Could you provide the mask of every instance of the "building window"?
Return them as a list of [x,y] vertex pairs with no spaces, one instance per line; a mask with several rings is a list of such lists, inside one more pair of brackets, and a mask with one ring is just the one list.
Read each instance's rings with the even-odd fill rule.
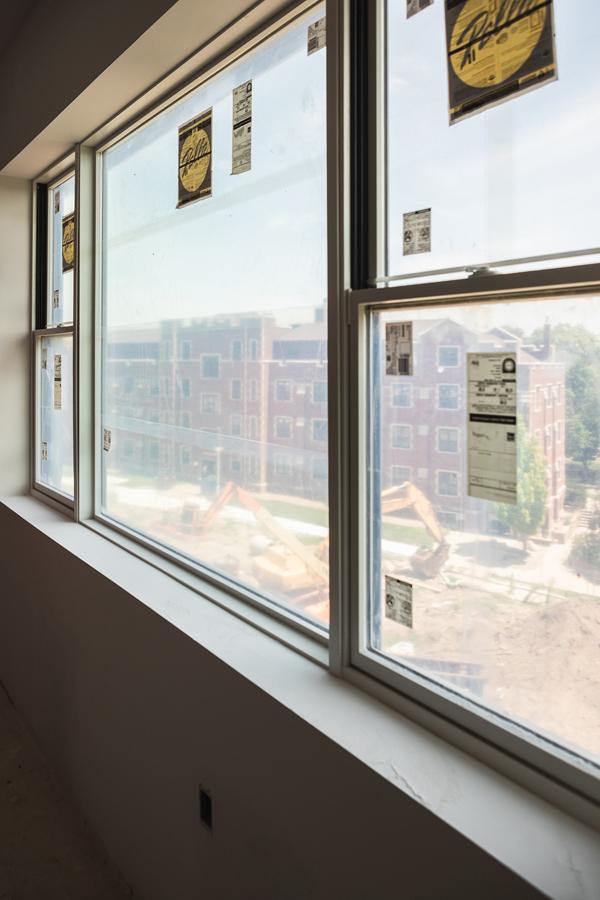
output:
[[180,448],[180,461],[182,466],[186,467],[191,464],[191,449],[185,445]]
[[456,428],[437,428],[437,448],[440,453],[457,453],[459,448],[459,430]]
[[391,468],[391,480],[393,485],[400,485],[411,481],[412,477],[412,471],[411,467],[393,465]]
[[234,361],[238,361],[242,360],[242,341],[237,339],[232,342],[231,347],[231,359]]
[[279,402],[290,402],[292,399],[292,382],[288,381],[277,381],[275,384],[275,399]]
[[444,497],[458,497],[458,473],[450,471],[445,471],[441,470],[437,472],[437,495]]
[[190,428],[191,417],[189,412],[182,412],[180,415],[180,421],[181,427]]
[[313,419],[311,423],[312,437],[313,441],[326,441],[328,436],[328,419]]
[[186,361],[191,359],[191,345],[190,341],[185,340],[181,342],[181,359]]
[[438,408],[445,410],[459,410],[459,386],[455,384],[442,384],[438,386]]
[[412,406],[412,386],[408,384],[394,384],[392,387],[392,406],[399,408],[408,408]]
[[328,398],[327,395],[327,382],[320,381],[318,382],[314,382],[312,386],[312,399],[314,404],[321,403],[326,403]]
[[275,417],[274,431],[275,437],[281,439],[289,439],[292,435],[292,426],[293,420],[288,417]]
[[231,381],[231,400],[236,401],[240,401],[242,392],[242,383],[240,379],[235,379]]
[[249,401],[254,402],[258,401],[258,384],[257,380],[253,379],[248,382],[248,397]]
[[447,368],[458,367],[460,363],[460,350],[459,346],[443,345],[438,348],[438,366],[442,368]]
[[216,394],[207,394],[205,393],[201,395],[201,412],[208,415],[214,415],[220,413],[220,395]]
[[259,436],[258,418],[255,416],[249,416],[247,420],[248,438],[252,440],[258,440]]
[[219,378],[220,368],[220,357],[214,353],[210,355],[204,355],[202,358],[202,378]]
[[259,345],[257,339],[253,339],[249,341],[250,357],[251,361],[258,361],[258,349]]
[[237,414],[231,415],[231,426],[230,431],[233,436],[242,436],[242,416]]
[[189,398],[191,394],[191,385],[190,378],[186,377],[181,380],[182,392],[183,398]]
[[285,454],[275,454],[273,461],[274,474],[278,477],[290,477],[292,470],[291,458]]
[[412,427],[408,425],[392,425],[391,429],[392,443],[392,448],[395,449],[409,450],[412,446]]
[[312,477],[318,480],[328,480],[328,467],[327,458],[318,456],[312,459],[311,465]]

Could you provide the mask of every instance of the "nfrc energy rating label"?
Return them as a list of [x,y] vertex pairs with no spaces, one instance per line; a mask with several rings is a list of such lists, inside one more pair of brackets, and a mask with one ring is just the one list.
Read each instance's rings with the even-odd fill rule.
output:
[[468,353],[468,496],[510,504],[517,504],[517,365],[515,353]]

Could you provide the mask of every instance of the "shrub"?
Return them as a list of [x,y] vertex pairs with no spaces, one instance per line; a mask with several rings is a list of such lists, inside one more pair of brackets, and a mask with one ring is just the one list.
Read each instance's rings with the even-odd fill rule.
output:
[[587,490],[585,486],[581,484],[574,484],[572,483],[567,486],[565,494],[565,503],[569,506],[575,508],[581,508],[585,505],[587,497]]
[[574,542],[570,557],[571,564],[579,565],[600,571],[600,532],[588,532],[578,536]]

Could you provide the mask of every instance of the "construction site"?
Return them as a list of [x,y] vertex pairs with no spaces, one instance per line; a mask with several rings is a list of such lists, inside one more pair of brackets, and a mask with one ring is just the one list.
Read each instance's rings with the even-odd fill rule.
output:
[[[524,724],[596,757],[600,756],[600,679],[584,662],[597,654],[600,643],[600,585],[574,569],[568,561],[573,537],[586,526],[574,530],[572,539],[563,544],[531,540],[526,548],[516,539],[442,529],[430,501],[410,483],[383,491],[381,499],[381,592],[373,601],[371,646],[402,664]],[[221,572],[234,582],[269,595],[274,604],[288,607],[325,628],[329,620],[329,585],[327,510],[325,505],[279,494],[252,493],[230,481],[215,498],[206,498],[192,485],[184,483],[162,490],[116,478],[109,483],[111,513],[118,517],[121,507],[132,525],[191,560]],[[386,617],[384,580],[387,574],[413,585],[412,628]]]

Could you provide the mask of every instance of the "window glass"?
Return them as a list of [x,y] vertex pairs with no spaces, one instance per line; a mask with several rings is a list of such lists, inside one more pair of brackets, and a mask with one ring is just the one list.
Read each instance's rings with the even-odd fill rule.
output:
[[[389,664],[407,667],[600,762],[600,364],[600,297],[564,298],[463,305],[435,308],[370,312],[369,449],[367,463],[371,514],[369,598],[364,606],[369,636],[364,650],[386,658]],[[386,328],[412,321],[412,375],[389,375],[386,370]],[[448,370],[436,366],[442,346],[459,347],[453,385],[447,386]],[[502,363],[502,382],[487,375],[471,376],[493,356]],[[415,406],[403,409],[394,403],[395,387],[411,387]],[[472,379],[490,407],[487,414],[473,408]],[[399,605],[390,578],[401,581],[410,594]],[[459,405],[442,402],[458,393],[465,399]],[[511,498],[506,486],[512,476],[517,487]],[[484,495],[476,496],[478,484],[485,484]]]
[[43,336],[37,340],[36,359],[38,386],[38,408],[36,462],[36,481],[73,499],[74,489],[73,446],[73,356],[72,352],[73,342],[71,335]]
[[[554,0],[555,59],[559,78],[505,97],[495,106],[480,107],[469,117],[449,124],[449,70],[446,48],[445,10],[458,4],[436,1],[407,18],[407,0],[387,0],[387,119],[388,275],[409,274],[449,267],[484,266],[489,263],[600,247],[600,223],[596,211],[600,205],[600,179],[596,176],[600,145],[600,97],[596,88],[600,77],[600,57],[595,48],[600,25],[600,6],[596,0]],[[476,34],[482,20],[493,28],[508,7],[531,9],[520,30],[513,23],[494,31],[496,47],[515,48],[508,62],[521,59],[524,46],[522,28],[529,27],[534,35],[541,21],[551,16],[550,4],[471,3],[466,5],[457,29]],[[478,77],[490,77],[490,69],[478,76],[474,68],[490,47],[489,37],[485,44],[475,39],[470,45],[475,62],[460,71],[476,87]],[[404,216],[431,209],[430,239],[417,246],[414,241],[416,217],[405,220]],[[469,32],[469,6],[476,22]],[[547,51],[533,41],[533,50]]]
[[[102,453],[102,511],[106,515],[227,576],[231,580],[324,625],[328,619],[328,546],[326,389],[319,396],[320,409],[314,410],[308,384],[327,382],[326,257],[325,49],[307,54],[307,26],[324,15],[321,7],[305,15],[103,154],[102,351],[102,428],[111,433],[110,449]],[[211,195],[178,207],[178,129],[211,110]],[[252,80],[250,170],[234,175],[232,153],[233,90]],[[326,422],[311,427],[311,416],[317,411]]]
[[75,175],[48,191],[49,239],[47,321],[47,326],[67,324],[73,322],[73,302],[75,251]]

